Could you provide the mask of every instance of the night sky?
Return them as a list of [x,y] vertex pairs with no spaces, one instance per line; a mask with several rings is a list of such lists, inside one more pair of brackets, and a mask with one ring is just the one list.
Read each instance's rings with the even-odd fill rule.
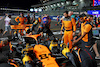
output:
[[40,0],[0,0],[0,7],[4,7],[7,8],[5,7],[14,8],[24,9],[28,9],[32,6],[30,5],[33,5],[41,3]]

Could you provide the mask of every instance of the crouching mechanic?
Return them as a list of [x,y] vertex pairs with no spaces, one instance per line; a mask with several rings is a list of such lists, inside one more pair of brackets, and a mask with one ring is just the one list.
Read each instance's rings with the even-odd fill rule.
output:
[[[42,22],[40,24],[38,29],[36,33],[37,34],[41,33],[41,36],[43,36],[43,33],[47,33],[49,37],[50,36],[49,38],[51,39],[51,40],[55,38],[51,30],[50,29],[50,21],[51,23],[50,19],[51,20],[48,15],[44,15],[42,18]],[[38,24],[33,23],[33,24],[32,28],[27,30],[28,35],[29,34],[32,34],[32,32],[34,29],[34,27]]]
[[63,31],[62,32],[64,26],[65,31],[64,29],[64,42],[66,45],[69,41],[69,49],[72,49],[72,43],[73,35],[75,35],[76,28],[75,19],[70,17],[69,15],[68,17],[68,11],[66,11],[63,13],[64,17],[62,20],[61,35]]

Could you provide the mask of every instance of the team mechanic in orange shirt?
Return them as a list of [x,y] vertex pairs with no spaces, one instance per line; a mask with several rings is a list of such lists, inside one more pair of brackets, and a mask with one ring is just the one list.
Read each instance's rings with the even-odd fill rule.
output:
[[[93,34],[92,34],[92,30],[93,28],[92,28],[91,22],[92,22],[92,18],[89,18],[90,21],[85,21],[84,16],[83,15],[80,15],[81,28],[79,34],[74,37],[73,39],[74,41],[73,42],[72,45],[76,46],[75,45],[78,45],[78,48],[80,48],[78,49],[78,57],[81,64],[82,65],[82,67],[97,67],[97,64],[95,60],[95,58],[94,56],[90,50],[91,47],[93,46],[94,43],[95,43],[95,39],[93,39]],[[77,38],[77,39],[74,40],[74,38]],[[78,36],[79,36],[79,37]],[[78,37],[78,38],[77,37]]]
[[[90,24],[91,22],[88,21],[84,21],[83,16],[82,15],[80,15],[80,20],[82,23],[81,23],[81,31],[78,36],[80,36],[78,39],[73,41],[73,45],[79,41],[81,41],[82,45],[83,48],[88,48],[92,46],[92,43],[95,43],[93,42],[92,25]],[[81,35],[81,36],[80,35]]]
[[[16,22],[18,22],[18,19],[20,23],[17,25],[23,25],[25,21],[26,22],[27,22],[27,18],[23,16],[25,15],[22,13],[21,12],[19,17],[18,15],[15,19]],[[21,30],[19,30],[20,35],[21,34]],[[23,33],[23,30],[22,31]]]
[[69,49],[72,49],[72,45],[73,35],[75,35],[76,28],[75,19],[68,16],[68,11],[66,11],[63,13],[64,17],[62,20],[61,35],[63,31],[62,32],[64,26],[65,31],[64,29],[64,43],[66,43],[66,45],[69,41]]

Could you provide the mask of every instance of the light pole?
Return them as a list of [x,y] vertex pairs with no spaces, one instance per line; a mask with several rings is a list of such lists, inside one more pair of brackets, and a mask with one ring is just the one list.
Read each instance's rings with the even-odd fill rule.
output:
[[83,0],[80,0],[79,3],[79,15],[81,12]]

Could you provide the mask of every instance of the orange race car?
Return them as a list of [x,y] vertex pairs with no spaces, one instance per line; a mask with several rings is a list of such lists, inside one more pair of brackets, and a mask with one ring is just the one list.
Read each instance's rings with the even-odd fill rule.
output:
[[[39,45],[37,41],[39,40],[37,40],[40,35],[41,34],[37,34],[35,35],[26,35],[26,41],[27,40],[27,38],[31,38],[35,39],[36,42],[34,43],[36,43],[33,48],[32,51],[33,49],[33,54],[34,52],[36,57],[41,63],[42,61],[42,67],[59,67],[55,60],[55,58],[51,57],[51,53],[47,47],[43,45],[40,44]],[[28,43],[32,43],[28,41],[26,42]],[[28,39],[29,41],[31,39]],[[47,61],[48,61],[48,62],[47,63]]]
[[[12,54],[15,50],[17,53],[17,55],[21,55],[20,54],[24,57],[21,57],[21,59],[23,63],[24,66],[28,67],[28,65],[31,67],[38,67],[36,66],[41,67],[59,67],[54,57],[51,57],[51,53],[47,47],[38,43],[40,42],[38,40],[41,35],[42,34],[37,34],[33,35],[26,35],[24,38],[23,36],[24,40],[25,43],[24,43],[17,41],[13,42],[15,41],[11,41],[10,44],[11,48],[9,49],[13,51]],[[17,57],[20,58],[19,56]]]

